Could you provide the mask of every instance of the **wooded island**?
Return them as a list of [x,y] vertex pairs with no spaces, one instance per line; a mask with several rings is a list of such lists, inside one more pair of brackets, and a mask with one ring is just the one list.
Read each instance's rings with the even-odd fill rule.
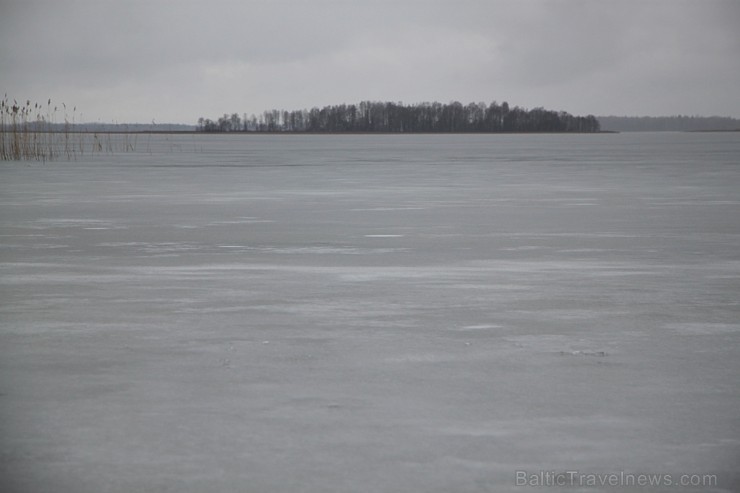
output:
[[261,115],[241,116],[236,113],[224,115],[216,120],[198,118],[197,130],[205,132],[283,132],[306,133],[492,133],[515,132],[600,132],[599,121],[592,115],[584,116],[574,116],[566,112],[551,111],[540,107],[528,110],[515,105],[512,109],[506,101],[500,104],[471,103],[466,105],[456,101],[446,104],[436,102],[407,105],[400,103],[364,101],[358,104],[345,104],[293,111],[277,110],[264,111]]

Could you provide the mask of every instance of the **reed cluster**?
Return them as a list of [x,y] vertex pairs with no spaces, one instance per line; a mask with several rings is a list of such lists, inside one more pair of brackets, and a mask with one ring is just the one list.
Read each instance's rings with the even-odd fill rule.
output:
[[11,104],[6,94],[4,98],[0,103],[0,160],[18,160],[27,159],[46,160],[55,158],[56,149],[53,143],[53,137],[50,131],[52,121],[51,100],[48,101],[45,114],[43,105],[40,109],[38,102],[31,106],[31,101],[27,100],[25,105],[14,100]]
[[110,153],[135,151],[136,137],[127,133],[117,134],[121,137],[116,139],[112,133],[89,132],[76,123],[76,107],[69,113],[66,104],[62,102],[63,122],[57,122],[59,107],[53,105],[50,98],[45,105],[26,100],[25,104],[16,100],[10,100],[6,94],[0,102],[0,161],[23,160],[49,161],[59,159],[73,160],[86,153]]

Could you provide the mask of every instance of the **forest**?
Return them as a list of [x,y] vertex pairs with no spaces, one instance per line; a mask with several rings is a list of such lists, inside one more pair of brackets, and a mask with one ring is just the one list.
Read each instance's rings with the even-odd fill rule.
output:
[[508,103],[472,103],[465,105],[456,101],[446,104],[436,102],[407,105],[401,103],[364,101],[358,104],[345,104],[293,111],[277,110],[268,110],[259,115],[226,114],[215,120],[199,117],[196,130],[206,132],[283,132],[306,133],[490,133],[515,132],[600,132],[599,121],[593,116],[574,116],[566,112],[551,111],[540,107],[529,110],[518,106],[510,107]]

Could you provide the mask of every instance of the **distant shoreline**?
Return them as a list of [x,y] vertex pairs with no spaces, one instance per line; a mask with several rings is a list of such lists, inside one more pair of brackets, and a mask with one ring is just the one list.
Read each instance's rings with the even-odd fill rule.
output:
[[210,132],[195,130],[100,130],[86,129],[54,130],[50,131],[46,130],[28,130],[29,133],[44,134],[66,134],[71,135],[88,134],[111,135],[121,134],[134,135],[222,135],[236,136],[278,135],[292,136],[305,135],[563,135],[588,135],[634,133],[729,133],[740,132],[740,128],[735,129],[704,129],[682,130],[601,130],[597,132],[568,132],[564,131],[558,132],[554,131],[488,132],[362,132],[358,131],[336,132],[274,131],[262,131]]
[[30,133],[47,134],[99,134],[106,135],[110,134],[147,135],[206,135],[221,136],[225,135],[234,136],[281,135],[289,136],[310,135],[426,135],[546,135],[583,135],[616,134],[620,131],[606,130],[591,132],[544,131],[538,132],[533,131],[509,132],[361,132],[357,131],[337,132],[273,131],[260,131],[212,132],[193,130],[100,130],[38,131],[29,130]]
[[625,132],[675,131],[680,132],[709,131],[707,132],[736,131],[740,130],[740,119],[728,117],[712,116],[707,117],[679,115],[675,116],[660,116],[656,117],[646,116],[597,116],[602,130],[613,130]]
[[740,132],[740,128],[736,128],[738,129],[726,129],[704,130],[690,130],[684,132],[695,133],[725,133]]

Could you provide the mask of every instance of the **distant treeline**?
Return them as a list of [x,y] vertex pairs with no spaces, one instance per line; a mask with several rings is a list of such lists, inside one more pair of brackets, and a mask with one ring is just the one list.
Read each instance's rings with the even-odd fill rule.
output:
[[269,110],[261,114],[241,117],[236,113],[224,115],[216,120],[199,117],[196,130],[206,132],[306,132],[317,133],[368,132],[391,133],[518,132],[598,132],[601,128],[595,116],[574,116],[564,112],[550,111],[540,107],[529,110],[517,106],[510,108],[508,103],[472,103],[465,105],[459,102],[444,104],[436,102],[407,105],[400,103],[364,101],[358,104],[347,104],[292,111]]
[[70,132],[74,133],[81,132],[91,133],[98,132],[132,133],[141,132],[180,132],[195,131],[194,125],[178,124],[161,124],[151,123],[147,124],[133,123],[128,124],[108,123],[98,123],[94,122],[90,123],[51,123],[44,121],[30,121],[25,124],[27,131],[50,132]]
[[740,130],[740,120],[732,118],[714,116],[710,117],[684,116],[653,117],[600,116],[598,119],[603,130],[611,131],[706,131],[719,130],[723,131],[734,130]]

